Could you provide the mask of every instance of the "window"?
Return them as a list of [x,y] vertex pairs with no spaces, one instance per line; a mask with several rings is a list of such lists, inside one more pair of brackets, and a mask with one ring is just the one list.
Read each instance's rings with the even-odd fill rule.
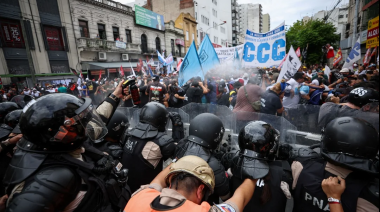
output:
[[344,15],[339,15],[339,18],[344,18]]
[[101,39],[107,39],[106,33],[105,26],[104,24],[98,24],[98,37]]
[[195,17],[197,21],[197,12],[195,12]]
[[156,51],[157,49],[160,53],[161,51],[161,45],[160,38],[158,37],[156,37],[155,41],[156,47]]
[[86,21],[79,20],[80,36],[83,37],[88,38],[90,37],[89,34],[88,22]]
[[213,27],[214,29],[218,29],[218,24],[214,22],[213,23]]
[[132,43],[132,37],[131,30],[126,30],[126,42],[128,43]]
[[175,54],[175,46],[174,39],[171,39],[171,52],[174,57]]
[[108,1],[108,5],[115,7],[117,6],[115,2]]
[[46,39],[48,47],[48,50],[58,51],[62,51],[64,50],[64,46],[62,36],[61,29],[57,27],[44,26],[45,36],[46,34]]
[[0,19],[0,40],[3,46],[4,47],[19,48],[23,48],[25,47],[24,42],[22,35],[21,26],[19,21],[12,20],[6,19]]
[[194,41],[195,37],[194,32],[192,35],[192,41]]
[[224,27],[220,27],[221,32],[225,34],[225,28]]
[[212,10],[213,16],[217,17],[217,10],[213,9]]
[[189,33],[190,32],[186,31],[186,40],[189,40]]
[[147,38],[145,34],[142,34],[141,37],[141,44],[142,52],[144,53],[148,53],[147,40]]
[[218,37],[214,37],[214,43],[217,44],[218,44]]
[[121,40],[120,39],[119,28],[117,27],[112,27],[113,31],[114,42],[115,41]]
[[217,0],[212,0],[212,4],[213,2],[216,6],[217,4]]

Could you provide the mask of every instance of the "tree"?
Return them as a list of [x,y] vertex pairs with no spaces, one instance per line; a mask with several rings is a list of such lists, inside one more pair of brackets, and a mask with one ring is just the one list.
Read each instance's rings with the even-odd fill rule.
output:
[[323,55],[322,48],[324,46],[327,44],[334,46],[334,49],[337,49],[337,44],[340,39],[340,35],[335,33],[336,29],[332,23],[326,23],[319,19],[315,20],[303,21],[298,21],[291,27],[289,29],[286,34],[287,46],[287,51],[289,51],[291,45],[295,48],[301,47],[303,50],[308,44],[308,50],[307,52],[308,56],[306,62],[308,64],[313,64],[320,63]]

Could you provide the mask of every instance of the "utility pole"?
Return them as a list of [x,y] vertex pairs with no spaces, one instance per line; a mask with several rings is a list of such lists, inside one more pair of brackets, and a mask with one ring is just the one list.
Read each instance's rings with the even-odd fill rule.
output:
[[357,21],[358,17],[359,5],[359,0],[356,0],[355,10],[354,15],[354,26],[353,33],[352,48],[353,48],[356,42],[357,38],[356,35],[357,37],[357,25],[358,19]]

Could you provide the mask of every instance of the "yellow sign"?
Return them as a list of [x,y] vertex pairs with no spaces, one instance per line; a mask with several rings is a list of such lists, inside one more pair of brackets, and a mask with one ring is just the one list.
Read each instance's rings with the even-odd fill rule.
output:
[[379,46],[379,16],[375,17],[377,18],[371,19],[368,23],[368,29],[367,36],[366,47],[367,49],[372,48]]

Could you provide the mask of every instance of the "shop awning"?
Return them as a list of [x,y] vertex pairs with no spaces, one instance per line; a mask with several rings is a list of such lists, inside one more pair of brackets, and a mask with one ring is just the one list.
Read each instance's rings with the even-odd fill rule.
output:
[[[82,62],[82,68],[83,70],[87,70],[87,65],[85,64],[88,64],[88,70],[96,70],[112,68],[120,68],[121,66],[124,68],[130,68],[132,64],[133,69],[134,68],[136,68],[138,63],[139,62]],[[144,61],[144,65],[146,65],[145,63]],[[152,66],[156,66],[156,63],[155,65]]]

